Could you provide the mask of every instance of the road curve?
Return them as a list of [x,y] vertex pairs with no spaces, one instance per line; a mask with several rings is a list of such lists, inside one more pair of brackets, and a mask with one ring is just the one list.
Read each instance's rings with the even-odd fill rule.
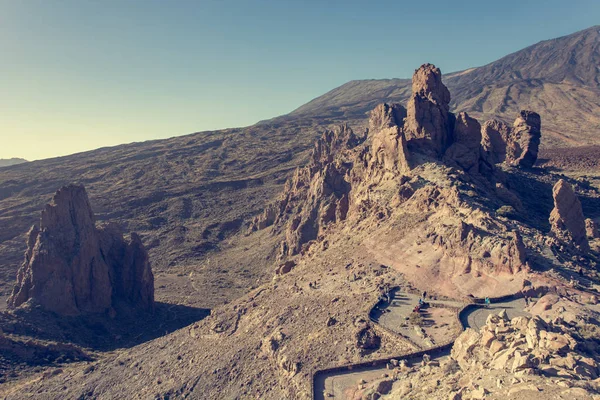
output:
[[[317,371],[313,376],[313,399],[318,400],[345,399],[345,391],[356,385],[360,379],[371,380],[378,378],[389,371],[386,366],[387,362],[382,360],[369,363],[356,364],[328,370]],[[481,304],[474,303],[466,305],[459,314],[460,323],[464,329],[471,327],[479,330],[485,323],[489,314],[498,314],[503,308],[510,319],[519,316],[526,316],[530,314],[522,310],[526,306],[523,298],[516,295],[492,303],[489,307],[485,307]],[[406,360],[409,365],[421,361],[424,353],[429,354],[432,359],[449,356],[452,344],[449,345],[402,355],[392,358]]]

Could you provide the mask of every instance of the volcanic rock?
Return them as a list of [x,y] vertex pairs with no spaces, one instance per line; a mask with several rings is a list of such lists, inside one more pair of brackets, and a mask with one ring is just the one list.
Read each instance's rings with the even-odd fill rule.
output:
[[311,160],[307,166],[296,170],[293,177],[286,182],[282,193],[275,202],[268,206],[262,215],[254,219],[250,225],[250,231],[263,229],[269,226],[274,226],[276,232],[285,228],[285,240],[281,243],[280,258],[284,258],[298,254],[309,247],[312,242],[316,240],[321,232],[328,224],[345,220],[348,212],[349,204],[348,196],[351,186],[347,174],[352,166],[344,161],[344,156],[347,151],[357,146],[361,141],[346,124],[326,131],[316,143],[311,155]]
[[511,128],[503,122],[498,120],[489,120],[484,123],[481,129],[481,136],[482,134],[481,143],[483,152],[486,159],[488,159],[491,164],[503,163],[506,159],[507,144],[510,139],[511,133]]
[[372,138],[371,155],[370,165],[372,170],[378,170],[381,166],[385,171],[394,172],[403,172],[410,169],[406,145],[406,140],[402,129],[403,125],[403,121],[406,116],[406,110],[400,104],[379,104],[372,112],[369,120],[370,124],[369,132]]
[[454,142],[447,150],[444,158],[449,163],[455,163],[465,171],[473,173],[478,172],[478,168],[481,149],[481,144],[482,137],[480,124],[476,119],[472,118],[465,112],[460,112],[456,118],[454,129]]
[[586,226],[581,204],[574,192],[572,186],[564,180],[560,179],[553,188],[554,208],[551,213],[549,219],[552,231],[558,238],[567,242],[571,242],[583,251],[589,251],[589,245],[586,233]]
[[30,300],[38,304],[44,309],[62,315],[76,315],[84,313],[101,313],[113,310],[116,305],[124,304],[150,311],[154,306],[154,281],[147,253],[138,235],[132,232],[130,241],[125,241],[121,232],[113,223],[101,229],[95,226],[95,218],[86,192],[83,186],[69,185],[58,190],[53,199],[42,212],[39,227],[35,226],[29,231],[25,260],[17,275],[17,282],[8,301],[10,307],[17,307]]
[[513,163],[523,167],[531,168],[535,163],[537,159],[541,136],[541,120],[540,115],[532,111],[522,110],[513,125],[513,129],[511,141],[509,144],[509,152],[514,159]]
[[600,237],[600,233],[598,229],[598,227],[595,221],[589,218],[588,217],[585,221],[586,231],[587,236],[591,239],[595,239]]
[[425,64],[415,71],[412,80],[412,95],[407,104],[407,115],[404,126],[406,138],[413,147],[426,154],[441,157],[450,144],[451,140],[451,130],[454,124],[452,115],[449,111],[450,93],[442,82],[440,69],[431,64]]

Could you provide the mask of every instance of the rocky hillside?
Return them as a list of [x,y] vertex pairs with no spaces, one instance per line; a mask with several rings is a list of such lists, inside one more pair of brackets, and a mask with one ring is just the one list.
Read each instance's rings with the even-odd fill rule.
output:
[[[600,63],[600,25],[567,36],[538,43],[484,66],[446,75],[445,82],[452,95],[452,109],[457,112],[464,111],[479,119],[499,118],[508,123],[519,109],[533,109],[541,115],[544,121],[544,130],[547,135],[545,146],[599,144],[597,133],[600,125],[600,71],[597,67]],[[292,112],[291,116],[343,116],[348,119],[361,118],[381,101],[404,103],[410,95],[410,80],[406,79],[352,81],[335,89]]]
[[[594,384],[576,385],[577,377],[591,379],[598,374],[597,352],[598,330],[597,286],[600,282],[597,226],[584,218],[600,218],[600,192],[587,183],[535,168],[539,145],[545,135],[537,112],[523,110],[514,114],[514,124],[481,123],[466,113],[451,113],[449,93],[436,66],[425,64],[414,73],[408,105],[380,104],[370,114],[366,136],[346,125],[325,132],[315,144],[305,166],[295,171],[276,200],[253,220],[245,237],[232,237],[249,267],[254,260],[246,254],[263,254],[269,279],[239,298],[211,310],[211,315],[185,328],[137,346],[105,354],[93,362],[51,363],[39,379],[9,380],[0,391],[7,398],[112,398],[119,397],[220,399],[224,398],[311,399],[313,376],[318,370],[406,355],[419,347],[410,339],[384,329],[369,319],[370,312],[391,287],[470,304],[476,297],[535,296],[535,305],[527,310],[533,318],[510,321],[493,316],[487,329],[444,338],[456,340],[450,370],[437,370],[434,363],[412,376],[399,378],[409,389],[389,387],[399,396],[420,391],[409,386],[429,376],[440,394],[480,398],[493,391],[487,378],[498,365],[501,397],[507,394],[506,382],[523,382],[533,373],[545,393],[563,393],[565,387],[576,386],[588,397],[599,392]],[[419,314],[413,320],[428,318],[428,330],[443,328],[431,315]],[[6,340],[19,340],[14,333],[6,333]],[[552,320],[557,312],[567,324]],[[558,374],[563,384],[549,374]]]

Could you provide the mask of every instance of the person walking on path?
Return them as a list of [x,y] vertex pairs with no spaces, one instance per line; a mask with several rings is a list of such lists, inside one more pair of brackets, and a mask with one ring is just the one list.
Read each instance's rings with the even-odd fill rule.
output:
[[485,297],[485,305],[488,309],[490,306],[490,301],[489,297]]

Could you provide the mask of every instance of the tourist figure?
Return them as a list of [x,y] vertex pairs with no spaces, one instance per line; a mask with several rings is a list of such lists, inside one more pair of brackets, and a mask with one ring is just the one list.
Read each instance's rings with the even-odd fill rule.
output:
[[427,296],[427,292],[425,291],[423,291],[422,295],[422,299],[425,300]]
[[489,297],[485,297],[485,306],[488,307],[490,306],[490,301]]

